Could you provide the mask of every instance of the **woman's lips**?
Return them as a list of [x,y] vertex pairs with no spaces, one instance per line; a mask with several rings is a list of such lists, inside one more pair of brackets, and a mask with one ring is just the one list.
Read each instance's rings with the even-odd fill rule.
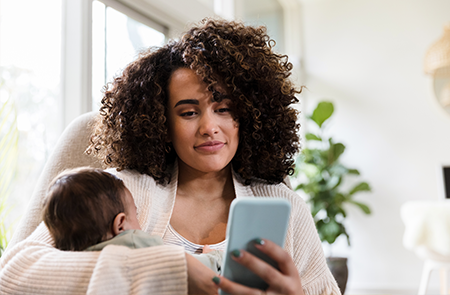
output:
[[225,145],[223,142],[217,141],[209,141],[211,142],[206,142],[195,147],[196,150],[206,152],[214,152],[219,150]]

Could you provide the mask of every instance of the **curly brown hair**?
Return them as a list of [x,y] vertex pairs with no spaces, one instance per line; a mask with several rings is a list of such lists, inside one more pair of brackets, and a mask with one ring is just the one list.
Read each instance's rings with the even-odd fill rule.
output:
[[215,94],[214,85],[220,83],[226,86],[227,95],[232,101],[234,118],[239,122],[239,147],[232,161],[233,168],[249,185],[253,179],[262,179],[270,183],[281,183],[285,176],[293,173],[294,156],[299,147],[297,112],[291,105],[299,100],[295,97],[302,89],[296,89],[289,79],[293,67],[286,56],[273,52],[274,41],[269,38],[264,27],[247,26],[239,22],[213,19],[206,19],[185,33],[179,41],[173,41],[161,48],[153,49],[141,54],[138,59],[127,66],[121,75],[106,87],[100,110],[101,116],[97,123],[87,152],[96,154],[108,166],[113,166],[119,169],[133,169],[151,176],[160,183],[170,182],[170,171],[166,168],[176,160],[176,154],[167,142],[168,132],[165,113],[168,101],[168,84],[172,73],[181,67],[193,69],[208,85],[208,89]]

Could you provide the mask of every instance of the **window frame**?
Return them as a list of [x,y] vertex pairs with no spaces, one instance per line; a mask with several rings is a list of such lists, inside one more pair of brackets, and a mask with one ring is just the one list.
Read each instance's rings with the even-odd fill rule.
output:
[[[61,75],[61,102],[63,118],[63,128],[81,114],[92,111],[92,0],[62,0],[62,34]],[[196,0],[192,0],[187,9],[185,0],[174,0],[170,1],[160,0],[97,0],[108,6],[146,25],[164,33],[167,39],[176,38],[178,34],[185,30],[185,24],[195,22],[207,16],[215,16],[215,12]]]

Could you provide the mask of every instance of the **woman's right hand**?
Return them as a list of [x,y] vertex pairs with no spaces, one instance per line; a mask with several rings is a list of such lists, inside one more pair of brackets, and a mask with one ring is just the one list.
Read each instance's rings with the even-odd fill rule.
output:
[[[241,249],[239,257],[233,257],[234,260],[243,265],[263,279],[270,287],[265,292],[265,294],[288,294],[302,295],[304,294],[299,274],[295,265],[291,257],[286,251],[276,244],[269,240],[263,240],[262,244],[255,243],[255,246],[262,252],[266,254],[278,263],[279,270],[278,270],[250,253]],[[231,281],[221,276],[218,281],[216,277],[214,280],[218,282],[217,286],[224,291],[230,294],[264,294],[261,290],[248,287]]]

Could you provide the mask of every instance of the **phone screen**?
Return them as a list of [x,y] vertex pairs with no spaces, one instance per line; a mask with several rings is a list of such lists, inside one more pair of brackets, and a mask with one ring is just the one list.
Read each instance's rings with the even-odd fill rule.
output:
[[[277,267],[277,263],[260,251],[254,246],[254,239],[259,238],[268,239],[283,247],[284,245],[291,207],[289,201],[284,199],[266,198],[241,198],[233,200],[230,209],[227,228],[227,244],[224,262],[222,269],[222,275],[227,278],[235,282],[251,287],[265,290],[268,286],[261,278],[231,258],[231,251],[238,249],[244,249],[275,267]],[[221,294],[227,294],[222,291]]]

